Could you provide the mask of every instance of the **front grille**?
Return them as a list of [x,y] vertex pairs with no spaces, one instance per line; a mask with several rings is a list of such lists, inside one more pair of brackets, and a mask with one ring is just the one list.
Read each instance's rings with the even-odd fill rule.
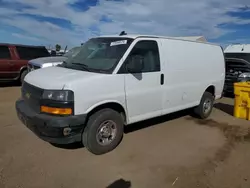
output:
[[34,111],[39,112],[40,112],[40,101],[42,97],[43,93],[43,89],[39,88],[27,83],[28,82],[24,82],[21,89],[22,93],[22,97],[25,101]]

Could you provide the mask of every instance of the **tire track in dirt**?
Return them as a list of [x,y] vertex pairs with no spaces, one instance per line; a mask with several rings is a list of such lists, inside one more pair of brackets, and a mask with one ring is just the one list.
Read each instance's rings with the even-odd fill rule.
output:
[[180,182],[179,186],[177,182],[176,187],[182,188],[187,187],[213,188],[214,186],[210,184],[209,178],[207,178],[208,174],[211,173],[215,172],[216,167],[217,167],[228,159],[232,150],[236,147],[237,143],[250,141],[250,127],[248,128],[243,127],[239,125],[231,125],[227,123],[219,122],[216,121],[211,119],[204,120],[196,119],[191,117],[187,117],[186,120],[191,121],[193,121],[198,124],[202,126],[206,126],[219,129],[222,132],[226,139],[226,143],[218,150],[213,158],[208,160],[200,166],[200,168],[192,170],[193,169],[183,170],[181,173],[182,177],[181,178],[182,182]]

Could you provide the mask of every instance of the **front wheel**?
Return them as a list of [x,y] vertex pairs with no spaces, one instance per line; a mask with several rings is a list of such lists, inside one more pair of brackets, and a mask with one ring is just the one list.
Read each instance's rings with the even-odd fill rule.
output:
[[212,111],[214,103],[214,97],[211,93],[207,92],[206,91],[203,95],[200,103],[199,106],[194,109],[195,114],[201,119],[205,119],[209,117]]
[[103,109],[91,115],[88,121],[85,129],[82,135],[82,141],[84,146],[92,153],[98,155],[104,154],[109,152],[115,149],[118,145],[122,139],[123,135],[123,123],[121,115],[117,112],[111,109]]
[[23,71],[22,72],[20,78],[20,83],[23,84],[25,76],[29,73],[27,72],[29,71],[25,70]]

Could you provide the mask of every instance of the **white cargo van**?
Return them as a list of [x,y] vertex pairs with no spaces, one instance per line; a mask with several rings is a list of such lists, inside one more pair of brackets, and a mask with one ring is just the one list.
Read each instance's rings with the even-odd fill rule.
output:
[[93,38],[86,42],[76,56],[68,59],[60,66],[37,70],[28,74],[22,86],[22,97],[16,103],[16,108],[19,119],[40,138],[50,143],[65,144],[81,141],[90,152],[96,154],[104,154],[116,148],[123,136],[124,125],[126,125],[189,108],[193,108],[197,115],[201,118],[207,118],[211,113],[215,99],[221,99],[225,77],[225,65],[223,51],[220,46],[199,42],[153,36],[138,36],[127,35],[123,36],[108,36]]

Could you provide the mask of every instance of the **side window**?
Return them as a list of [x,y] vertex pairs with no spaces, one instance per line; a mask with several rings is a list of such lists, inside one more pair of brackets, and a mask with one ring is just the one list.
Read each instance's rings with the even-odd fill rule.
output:
[[33,47],[17,46],[16,48],[18,52],[20,59],[29,60],[41,57],[45,57],[50,56],[49,52],[45,49],[47,48]]
[[139,55],[143,57],[144,62],[144,66],[142,72],[142,73],[151,72],[156,72],[160,71],[160,61],[158,45],[156,41],[152,41],[151,40],[147,41],[141,41],[137,42],[124,63],[121,68],[119,72],[120,74],[128,73],[126,69],[126,65],[131,56]]
[[31,59],[30,58],[30,56],[29,52],[30,52],[28,48],[20,46],[16,46],[17,51],[19,55],[20,59],[27,60]]
[[0,46],[0,59],[11,59],[11,57],[9,49],[7,46]]

